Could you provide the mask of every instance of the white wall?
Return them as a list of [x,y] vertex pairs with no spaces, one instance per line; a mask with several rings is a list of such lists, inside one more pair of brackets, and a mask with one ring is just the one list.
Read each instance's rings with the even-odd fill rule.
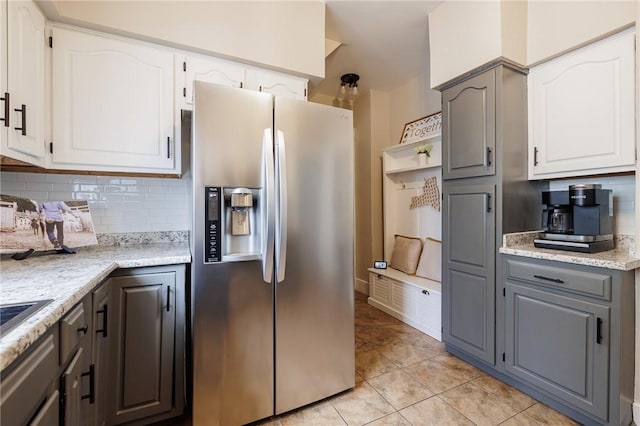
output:
[[1,172],[0,177],[0,193],[33,199],[38,201],[73,200],[84,200],[88,201],[96,233],[152,232],[159,231],[181,231],[190,230],[190,181],[186,179],[173,179],[54,174]]
[[501,56],[502,52],[501,39],[501,6],[499,1],[453,1],[449,0],[439,6],[429,14],[430,66],[430,87],[436,87],[470,70]]
[[398,144],[405,124],[427,115],[441,111],[442,107],[441,100],[441,93],[430,88],[429,73],[425,73],[410,80],[404,84],[389,92],[389,129],[390,133],[386,146]]
[[633,23],[635,19],[635,10],[637,2],[632,0],[616,1],[551,1],[529,0],[527,14],[527,64],[531,65],[582,45],[626,25]]
[[381,151],[384,147],[388,146],[393,139],[390,132],[390,119],[391,115],[390,96],[389,92],[371,91],[371,155],[370,159],[371,163],[371,172],[370,177],[372,194],[370,207],[371,215],[371,239],[372,249],[371,247],[372,260],[380,260],[384,259],[383,234],[383,205],[382,174],[382,162]]
[[372,266],[371,242],[372,238],[371,227],[371,198],[373,194],[371,176],[371,126],[370,93],[363,93],[357,100],[354,106],[355,179],[355,230],[356,240],[355,244],[356,250],[356,287],[359,291],[368,294],[368,268]]
[[436,87],[493,60],[503,57],[525,66],[540,62],[594,40],[634,22],[637,4],[634,0],[610,1],[555,1],[539,0],[517,1],[504,0],[484,1],[465,1],[449,0],[439,6],[429,14],[429,23],[431,87]]
[[525,1],[502,1],[501,16],[502,33],[501,37],[502,55],[519,64],[527,64],[527,34],[525,30],[527,27],[527,7],[528,3]]
[[324,78],[325,7],[322,1],[122,1],[70,1],[46,0],[38,3],[49,19],[69,23],[202,52],[279,70]]

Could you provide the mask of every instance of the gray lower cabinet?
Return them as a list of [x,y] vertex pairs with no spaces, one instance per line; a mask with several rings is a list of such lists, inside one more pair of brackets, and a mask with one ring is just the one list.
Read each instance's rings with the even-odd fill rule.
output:
[[633,313],[634,309],[633,278],[631,273],[505,255],[505,313],[499,315],[499,321],[505,322],[504,355],[506,374],[533,388],[562,405],[555,408],[569,408],[568,413],[582,423],[603,424],[630,424],[633,395],[633,352],[634,348]]
[[185,399],[185,265],[172,265],[118,270],[69,311],[30,348],[0,374],[0,425],[14,425],[72,426],[129,424],[142,425],[157,422],[183,414]]
[[90,423],[92,417],[93,371],[91,365],[91,338],[90,334],[91,324],[91,296],[86,296],[81,302],[74,307],[59,321],[60,335],[60,356],[62,371],[60,379],[60,413],[61,425],[68,426],[83,426]]
[[96,289],[92,294],[93,323],[92,334],[93,339],[92,346],[92,361],[94,376],[93,419],[90,424],[97,426],[106,426],[106,399],[108,391],[108,383],[107,379],[109,375],[107,368],[108,366],[107,362],[110,348],[110,341],[113,334],[109,327],[109,312],[111,289],[111,283],[105,282]]
[[[23,355],[6,369],[2,371],[0,399],[0,425],[24,425],[32,423],[46,425],[53,425],[58,424],[59,403],[60,399],[58,390],[59,354],[59,340],[58,327],[54,326],[34,344],[33,348]],[[56,422],[51,422],[54,418]]]
[[493,205],[495,198],[495,185],[469,185],[465,183],[446,185],[443,192],[443,214],[446,218],[443,231],[443,263],[443,303],[443,340],[447,343],[467,352],[489,363],[493,363],[495,356],[495,266],[495,209]]
[[183,367],[184,361],[184,265],[168,267],[139,268],[119,271],[107,281],[111,288],[111,304],[109,308],[109,332],[112,333],[109,352],[107,386],[109,390],[107,396],[107,424],[111,425],[139,421],[146,423],[181,414],[183,409],[184,381]]
[[81,346],[75,353],[62,375],[60,380],[61,384],[61,390],[63,397],[61,407],[63,410],[62,420],[61,424],[65,426],[79,426],[84,424],[84,419],[81,414],[82,382],[82,372],[83,362],[85,358],[85,354]]

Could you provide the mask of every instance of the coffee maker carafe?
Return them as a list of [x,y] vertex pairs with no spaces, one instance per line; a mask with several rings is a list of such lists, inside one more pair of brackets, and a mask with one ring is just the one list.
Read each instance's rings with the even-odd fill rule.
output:
[[544,206],[542,216],[542,232],[539,239],[534,240],[534,245],[538,247],[585,252],[595,252],[612,249],[614,245],[613,240],[613,206],[611,190],[603,190],[599,184],[583,184],[579,185],[570,185],[568,191],[543,191],[542,196],[542,202]]
[[573,218],[571,206],[563,205],[552,205],[552,206],[543,210],[543,219],[542,224],[543,228],[546,232],[550,232],[564,234],[568,234],[573,233]]

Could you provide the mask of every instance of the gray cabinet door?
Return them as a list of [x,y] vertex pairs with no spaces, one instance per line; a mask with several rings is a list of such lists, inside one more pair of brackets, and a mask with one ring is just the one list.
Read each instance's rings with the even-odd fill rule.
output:
[[59,392],[56,390],[48,398],[38,413],[31,422],[28,426],[48,426],[59,425],[60,396]]
[[495,363],[495,210],[495,185],[478,185],[466,186],[453,183],[445,183],[443,187],[444,202],[443,207],[443,322],[443,341],[479,358],[491,364]]
[[495,163],[494,159],[496,132],[496,69],[491,69],[442,92],[443,117],[443,179],[450,179],[491,175],[495,174]]
[[107,398],[108,410],[107,416],[108,424],[118,424],[170,411],[172,409],[175,323],[176,316],[175,291],[175,272],[114,277],[110,279],[113,305],[113,315],[109,322],[110,329],[113,333],[109,362],[109,394]]
[[108,375],[107,368],[107,360],[109,355],[110,341],[113,332],[109,328],[109,312],[110,282],[106,282],[95,291],[92,295],[93,317],[93,348],[92,350],[94,370],[94,418],[93,424],[97,426],[102,426],[106,425],[106,409],[107,379]]
[[63,412],[62,417],[65,420],[61,423],[65,426],[79,426],[85,423],[81,416],[81,404],[82,388],[81,384],[82,378],[82,370],[84,355],[84,351],[81,346],[76,352],[68,366],[62,375],[61,381],[62,405]]
[[602,419],[608,419],[608,398],[609,314],[610,307],[523,286],[506,281],[506,314],[505,359],[507,372],[553,395]]
[[28,354],[10,366],[11,372],[3,371],[2,380],[0,384],[0,425],[27,425],[31,416],[37,416],[42,402],[53,396],[53,383],[57,387],[59,375],[59,345],[58,326],[46,333]]

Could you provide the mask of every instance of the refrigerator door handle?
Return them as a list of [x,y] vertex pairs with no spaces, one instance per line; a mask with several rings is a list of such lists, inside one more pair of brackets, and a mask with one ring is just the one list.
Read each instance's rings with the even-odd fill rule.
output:
[[277,230],[275,239],[276,253],[277,282],[282,282],[285,277],[287,246],[287,183],[286,158],[284,132],[280,130],[276,130],[276,177],[278,189],[278,211],[276,225]]
[[262,251],[263,257],[262,262],[263,276],[263,280],[268,283],[272,283],[274,261],[275,219],[275,188],[274,157],[273,136],[271,128],[266,128],[263,133],[263,165],[264,195],[266,202],[265,211],[263,215],[263,228],[266,234],[262,240]]

